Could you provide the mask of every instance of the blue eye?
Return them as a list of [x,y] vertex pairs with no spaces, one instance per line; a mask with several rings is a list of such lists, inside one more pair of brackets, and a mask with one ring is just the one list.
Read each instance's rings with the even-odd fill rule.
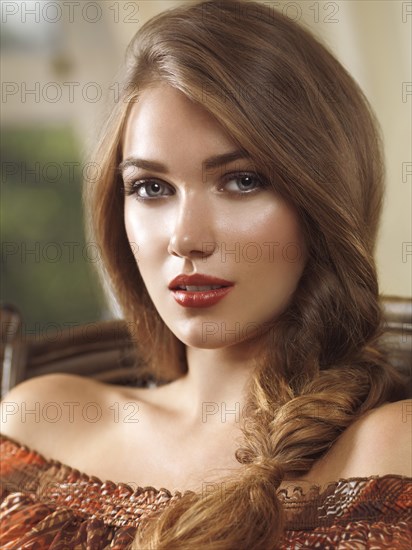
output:
[[[266,181],[256,173],[236,173],[226,174],[223,179],[223,184],[219,183],[220,191],[225,191],[234,196],[240,196],[250,194],[268,186]],[[127,196],[133,196],[138,200],[144,201],[166,197],[174,194],[174,190],[166,183],[156,180],[146,179],[148,180],[139,180],[124,184],[124,191]]]
[[247,173],[243,174],[229,174],[225,176],[225,187],[227,190],[230,186],[227,184],[234,184],[235,188],[230,189],[228,190],[235,192],[250,192],[254,190],[265,186],[265,182],[256,174]]
[[172,194],[171,190],[163,183],[157,181],[153,181],[147,180],[148,181],[133,182],[130,186],[126,191],[126,195],[134,195],[138,198],[143,199],[156,199],[154,198],[170,195]]

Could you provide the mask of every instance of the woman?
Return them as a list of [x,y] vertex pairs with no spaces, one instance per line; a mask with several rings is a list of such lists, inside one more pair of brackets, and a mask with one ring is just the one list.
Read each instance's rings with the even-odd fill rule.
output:
[[[376,122],[360,89],[337,61],[307,31],[262,4],[229,1],[200,3],[167,11],[146,23],[129,45],[122,99],[107,122],[97,153],[101,168],[101,180],[85,192],[91,234],[102,249],[105,280],[110,283],[127,320],[137,324],[139,353],[159,382],[156,388],[117,387],[74,376],[54,375],[27,381],[10,392],[5,404],[40,411],[39,415],[8,415],[3,430],[5,495],[2,548],[56,548],[257,549],[309,547],[336,548],[409,548],[411,532],[407,495],[410,484],[410,401],[402,400],[405,384],[378,346],[382,323],[373,253],[383,194],[383,167]],[[53,423],[43,414],[51,400],[66,406],[66,413]],[[94,406],[101,416],[90,414]]]

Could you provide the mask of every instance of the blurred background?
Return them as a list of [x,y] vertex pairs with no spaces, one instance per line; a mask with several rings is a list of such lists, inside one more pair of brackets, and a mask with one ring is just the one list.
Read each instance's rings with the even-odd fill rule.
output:
[[[2,87],[1,110],[1,238],[2,242],[1,301],[16,305],[23,314],[26,332],[42,334],[51,327],[65,327],[111,318],[115,314],[104,298],[93,264],[99,260],[99,251],[84,241],[81,195],[82,178],[92,179],[95,172],[89,156],[105,115],[116,102],[118,87],[116,79],[128,42],[145,21],[159,12],[192,0],[162,0],[36,1],[2,0],[1,5],[1,69]],[[359,83],[373,106],[383,130],[387,168],[387,194],[376,255],[381,293],[406,297],[412,295],[411,185],[412,181],[411,144],[411,107],[412,103],[411,46],[412,3],[397,0],[275,1],[263,1],[311,29],[333,52]]]

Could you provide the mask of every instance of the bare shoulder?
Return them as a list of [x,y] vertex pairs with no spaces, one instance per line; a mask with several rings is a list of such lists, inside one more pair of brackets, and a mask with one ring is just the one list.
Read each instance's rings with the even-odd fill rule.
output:
[[1,403],[1,432],[14,440],[38,451],[46,456],[56,456],[56,449],[61,450],[63,443],[71,438],[78,438],[85,427],[85,411],[91,419],[101,417],[102,405],[108,391],[105,385],[91,379],[81,376],[57,373],[37,377],[24,381],[12,389],[4,398]]
[[412,476],[412,399],[408,399],[397,402],[387,403],[370,411],[356,423],[354,433],[361,444],[365,454],[368,450],[370,455],[375,454],[378,467],[388,473]]
[[399,429],[408,431],[407,428],[412,426],[412,398],[399,401],[386,403],[378,407],[367,412],[364,416],[360,418],[359,422],[362,422],[372,424],[378,429],[382,422],[387,425],[388,423],[393,426],[396,425]]
[[341,478],[380,476],[392,474],[412,477],[412,399],[390,403],[386,403],[367,412],[345,430],[325,455],[315,464],[310,473],[310,477],[321,484]]

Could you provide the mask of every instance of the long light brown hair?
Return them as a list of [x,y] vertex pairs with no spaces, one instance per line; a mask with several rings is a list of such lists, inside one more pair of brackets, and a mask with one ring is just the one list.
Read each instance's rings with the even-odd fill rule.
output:
[[85,190],[90,237],[100,246],[103,271],[123,311],[125,319],[133,324],[140,355],[149,371],[165,382],[183,375],[187,369],[184,346],[164,324],[147,293],[125,232],[123,183],[116,167],[122,159],[122,135],[129,110],[141,91],[157,80],[171,85],[208,110],[218,120],[276,189],[299,213],[310,257],[289,305],[268,332],[267,344],[251,380],[247,421],[242,428],[244,441],[235,456],[242,465],[237,475],[225,480],[225,498],[219,488],[206,494],[190,492],[138,530],[135,548],[225,550],[242,549],[267,550],[278,547],[284,523],[276,490],[283,479],[305,474],[348,426],[367,410],[401,397],[402,379],[381,352],[378,341],[383,329],[375,264],[373,255],[382,203],[384,174],[379,129],[364,93],[343,67],[307,30],[264,4],[234,0],[222,0],[190,4],[169,10],[148,21],[137,33],[128,47],[121,96],[106,124],[95,156],[100,165],[100,180]]

